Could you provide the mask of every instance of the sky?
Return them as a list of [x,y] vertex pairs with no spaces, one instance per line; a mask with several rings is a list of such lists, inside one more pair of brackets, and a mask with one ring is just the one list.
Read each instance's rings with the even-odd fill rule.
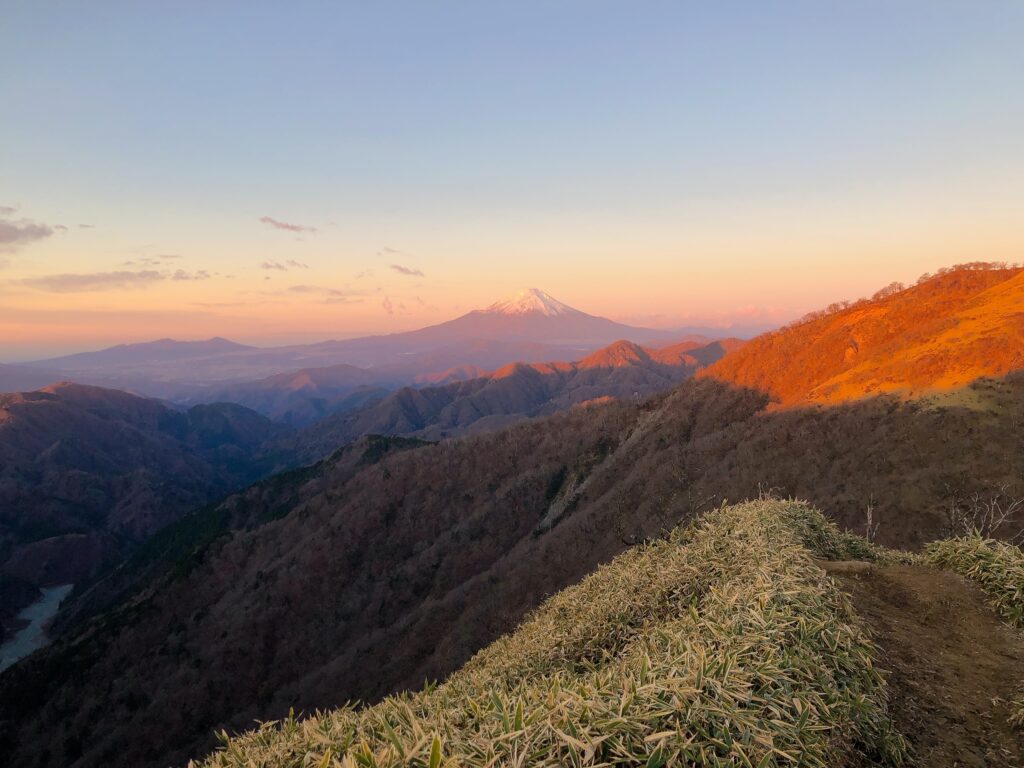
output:
[[964,260],[1024,260],[1024,3],[927,0],[820,2],[436,2],[0,2],[0,360],[23,360],[136,340],[224,336],[252,344],[282,344],[419,328],[494,302],[530,285],[586,312],[651,327],[782,323],[813,309]]

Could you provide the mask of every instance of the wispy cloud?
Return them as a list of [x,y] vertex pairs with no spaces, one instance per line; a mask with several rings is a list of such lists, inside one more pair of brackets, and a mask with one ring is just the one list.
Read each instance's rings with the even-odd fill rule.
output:
[[210,279],[210,275],[205,269],[192,272],[181,270],[170,273],[149,269],[143,270],[121,270],[105,272],[83,273],[64,273],[32,277],[9,281],[8,284],[55,293],[66,293],[100,291],[118,288],[144,288],[149,285],[168,280],[175,281],[189,281]]
[[273,228],[296,233],[308,232],[313,233],[317,231],[315,227],[303,225],[282,221],[269,216],[263,216],[258,219],[262,223]]
[[421,277],[425,276],[421,270],[401,265],[402,264],[391,264],[390,269],[401,274],[408,276],[416,276]]
[[90,229],[95,228],[95,225],[91,224],[80,223],[78,226],[81,229]]
[[210,279],[210,274],[205,270],[199,270],[190,273],[184,270],[178,269],[170,276],[170,280],[179,281],[192,281]]
[[1,206],[0,211],[0,251],[13,251],[30,244],[47,238],[53,235],[56,230],[53,226],[23,218],[15,219],[16,209],[8,206]]
[[382,302],[382,306],[388,314],[394,314],[394,307],[389,297],[385,296]]
[[80,292],[116,288],[139,288],[165,279],[165,275],[155,270],[143,270],[133,271],[124,270],[120,271],[86,273],[65,273],[25,278],[12,282],[18,285],[45,291],[60,293]]
[[290,269],[309,269],[309,265],[295,260],[290,259],[284,262],[274,261],[265,261],[260,263],[260,268],[264,270],[273,271],[287,271]]
[[357,290],[344,290],[321,286],[305,284],[292,285],[287,289],[287,293],[312,295],[321,297],[321,303],[330,304],[347,304],[360,303],[364,301],[364,292]]
[[164,264],[166,260],[179,259],[181,256],[171,255],[162,255],[153,257],[149,256],[143,256],[136,259],[126,261],[121,263],[121,266],[130,266],[151,267],[160,266]]

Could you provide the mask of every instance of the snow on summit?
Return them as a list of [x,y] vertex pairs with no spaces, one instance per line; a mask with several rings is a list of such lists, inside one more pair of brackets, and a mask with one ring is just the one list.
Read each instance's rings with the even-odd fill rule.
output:
[[548,316],[554,316],[568,314],[578,314],[578,311],[555,299],[540,289],[534,288],[527,288],[521,290],[510,298],[491,305],[484,311],[498,314],[515,315],[533,313],[538,313]]

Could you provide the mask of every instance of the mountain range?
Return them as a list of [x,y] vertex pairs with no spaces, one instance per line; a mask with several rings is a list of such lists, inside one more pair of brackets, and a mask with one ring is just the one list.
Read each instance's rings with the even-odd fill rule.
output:
[[273,471],[319,459],[363,435],[378,433],[436,439],[473,430],[478,432],[585,403],[617,397],[644,397],[667,390],[742,342],[728,340],[703,346],[690,342],[656,350],[620,341],[575,363],[513,364],[478,378],[448,385],[408,387],[393,393],[361,384],[362,370],[345,366],[279,375],[253,388],[237,387],[235,400],[255,405],[284,421],[303,422],[295,413],[299,408],[344,411],[298,431],[270,420],[236,402],[198,405],[183,410],[120,391],[64,382],[31,392],[0,396],[0,501],[0,586],[11,591],[0,627],[11,628],[13,617],[44,587],[87,579],[103,564],[115,563],[137,549],[144,540],[191,509]]
[[406,387],[359,408],[347,409],[314,423],[296,437],[300,455],[308,460],[325,455],[330,449],[366,434],[400,435],[436,440],[500,428],[528,418],[548,415],[571,408],[588,406],[614,398],[640,399],[667,390],[743,344],[741,340],[729,339],[705,344],[686,342],[659,349],[646,348],[626,341],[617,342],[574,362],[538,363],[513,363],[477,378],[431,387]]
[[231,404],[201,405],[182,412],[155,401],[118,391],[61,382],[33,392],[0,395],[0,580],[22,583],[22,600],[4,601],[8,619],[29,601],[37,588],[77,581],[193,508],[287,465],[289,459],[273,449],[291,430],[241,406]]
[[[629,326],[576,310],[538,289],[525,289],[509,299],[439,324],[406,332],[310,344],[260,348],[240,344],[221,338],[192,342],[166,340],[126,345],[39,361],[25,366],[57,372],[63,378],[186,402],[208,402],[222,396],[222,385],[249,382],[295,371],[344,365],[367,370],[363,378],[378,386],[391,386],[414,383],[418,377],[436,375],[461,365],[488,370],[519,360],[574,359],[619,339],[648,343],[707,339],[697,335]],[[5,388],[4,379],[0,370],[0,388]]]
[[[668,359],[707,361],[710,367],[653,398],[615,398],[504,428],[437,442],[390,436],[362,437],[314,465],[280,474],[186,515],[148,540],[135,556],[81,584],[65,606],[56,642],[0,674],[0,749],[14,766],[168,765],[199,755],[215,746],[214,732],[362,699],[368,701],[445,677],[492,640],[511,630],[548,595],[578,581],[624,549],[660,535],[725,502],[769,494],[807,498],[845,529],[866,530],[878,543],[915,549],[950,530],[949,510],[968,498],[1024,498],[1019,456],[1024,455],[1024,377],[1019,371],[1022,270],[968,264],[907,288],[891,286],[872,299],[828,311],[725,352],[705,346],[668,352],[618,343],[587,364],[512,367],[475,380],[422,389],[457,412],[476,401],[496,403],[504,380],[582,380],[597,370],[635,372]],[[410,413],[398,397],[388,414]]]

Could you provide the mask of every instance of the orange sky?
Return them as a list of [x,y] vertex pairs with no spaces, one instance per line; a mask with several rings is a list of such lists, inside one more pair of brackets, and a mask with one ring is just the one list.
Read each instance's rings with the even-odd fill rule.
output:
[[224,337],[261,344],[319,340],[422,327],[492,303],[525,286],[536,287],[583,311],[645,326],[775,322],[961,261],[1024,259],[1024,45],[1024,4],[875,3],[792,3],[781,6],[657,4],[643,15],[616,4],[406,5],[402,9],[307,4],[289,9],[289,24],[267,8],[178,4],[157,8],[115,4],[18,4],[0,23],[0,153],[0,362],[161,337]]

